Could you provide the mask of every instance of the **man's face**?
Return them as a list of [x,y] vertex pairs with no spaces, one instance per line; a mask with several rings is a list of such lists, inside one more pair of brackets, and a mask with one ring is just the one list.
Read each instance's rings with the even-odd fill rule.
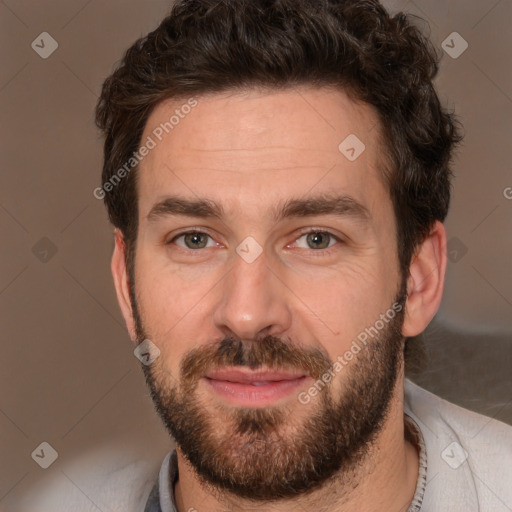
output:
[[[162,102],[149,117],[142,142],[150,136],[157,142],[138,170],[139,222],[135,264],[136,317],[138,342],[148,337],[161,351],[150,367],[143,366],[157,409],[181,450],[205,482],[256,500],[293,496],[323,482],[340,469],[352,470],[382,426],[401,364],[403,312],[391,316],[390,311],[403,294],[396,247],[396,231],[392,203],[382,179],[382,151],[376,114],[367,106],[354,103],[342,92],[303,88],[294,91],[233,93],[197,98],[198,104],[160,142],[154,135],[155,128],[168,121],[184,102]],[[185,209],[183,202],[207,201],[208,208]],[[308,390],[322,377],[316,393]],[[361,152],[354,135],[366,146]]]

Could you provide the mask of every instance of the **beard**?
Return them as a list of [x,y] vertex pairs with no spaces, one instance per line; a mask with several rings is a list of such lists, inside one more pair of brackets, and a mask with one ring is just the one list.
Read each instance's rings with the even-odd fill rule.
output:
[[[228,337],[218,343],[197,347],[189,351],[181,360],[179,380],[164,369],[162,360],[157,359],[150,365],[141,365],[157,412],[180,450],[194,469],[202,485],[212,494],[220,497],[224,494],[258,502],[266,502],[297,498],[336,480],[343,482],[344,487],[350,485],[357,468],[361,466],[382,429],[388,413],[403,360],[403,328],[405,296],[403,287],[395,302],[403,306],[341,371],[337,379],[331,380],[307,405],[291,400],[285,405],[249,408],[224,405],[198,390],[199,381],[210,370],[225,367],[301,370],[316,381],[335,364],[325,352],[317,348],[306,348],[270,335],[251,342]],[[134,306],[138,343],[147,338],[145,327]],[[340,389],[336,395],[332,385],[339,380]]]

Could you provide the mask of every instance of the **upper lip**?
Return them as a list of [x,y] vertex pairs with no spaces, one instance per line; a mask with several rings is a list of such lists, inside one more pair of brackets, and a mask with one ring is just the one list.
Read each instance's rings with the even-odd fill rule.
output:
[[291,380],[303,377],[306,375],[295,371],[261,370],[256,370],[254,371],[238,369],[217,369],[209,372],[204,376],[209,379],[243,383],[248,383],[264,381],[276,381]]

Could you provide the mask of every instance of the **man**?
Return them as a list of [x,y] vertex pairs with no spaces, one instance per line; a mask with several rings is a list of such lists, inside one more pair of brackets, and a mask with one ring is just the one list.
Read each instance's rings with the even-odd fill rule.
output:
[[495,511],[512,509],[512,428],[450,404],[413,385],[404,375],[405,340],[424,331],[440,306],[446,266],[446,235],[443,225],[450,199],[450,158],[460,137],[454,117],[441,107],[431,82],[438,67],[433,48],[403,14],[391,17],[376,0],[219,0],[181,0],[158,28],[129,49],[119,67],[105,82],[97,110],[97,123],[106,136],[102,185],[94,194],[104,199],[117,233],[112,268],[118,299],[157,410],[178,447],[166,457],[145,511],[424,511]]

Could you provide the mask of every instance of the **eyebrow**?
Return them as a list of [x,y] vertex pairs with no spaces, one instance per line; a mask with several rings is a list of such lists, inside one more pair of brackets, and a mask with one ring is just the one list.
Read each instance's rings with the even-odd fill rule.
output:
[[[340,217],[350,217],[360,221],[366,222],[370,221],[372,217],[369,210],[363,205],[348,195],[338,195],[325,194],[311,197],[286,200],[283,204],[274,208],[271,213],[271,218],[276,222],[282,219],[300,217],[309,217],[323,215],[332,215]],[[200,199],[194,200],[176,196],[169,196],[160,201],[153,206],[147,216],[149,222],[170,216],[183,216],[206,219],[211,218],[223,219],[224,215],[224,208],[211,199]]]

